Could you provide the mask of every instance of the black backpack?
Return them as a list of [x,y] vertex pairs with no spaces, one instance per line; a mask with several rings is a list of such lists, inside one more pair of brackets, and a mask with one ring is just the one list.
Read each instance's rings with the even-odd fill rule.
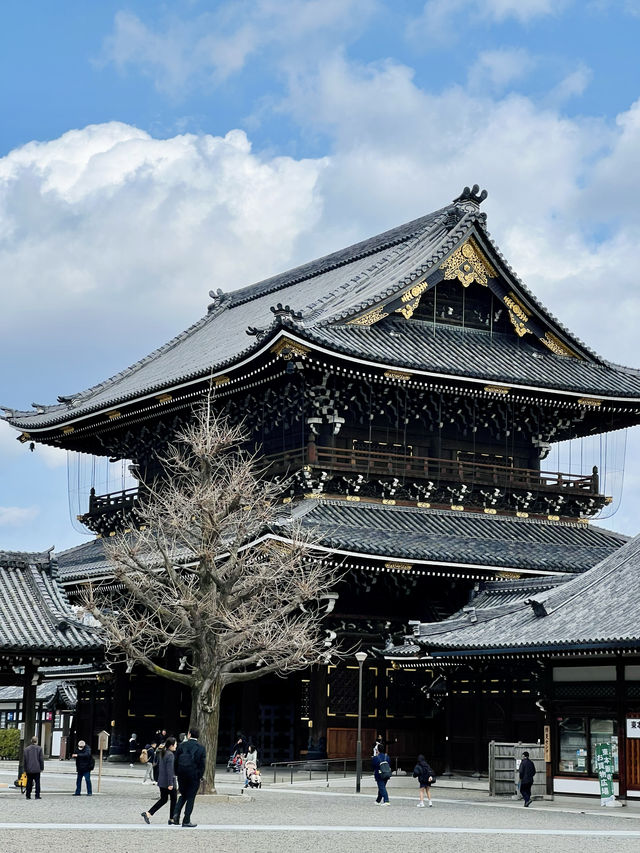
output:
[[379,776],[383,781],[387,781],[391,778],[392,774],[391,768],[388,760],[384,759],[379,763],[378,768],[378,772]]

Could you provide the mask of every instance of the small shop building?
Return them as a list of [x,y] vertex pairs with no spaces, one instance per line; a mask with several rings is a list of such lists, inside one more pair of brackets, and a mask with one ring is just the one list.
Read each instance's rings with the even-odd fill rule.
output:
[[551,583],[524,583],[519,580],[487,585],[458,614],[438,623],[416,623],[413,637],[406,638],[405,645],[388,650],[385,657],[400,669],[427,668],[433,676],[434,697],[443,703],[453,750],[461,735],[457,725],[473,703],[477,709],[479,754],[485,753],[492,735],[489,719],[499,709],[504,718],[514,707],[514,697],[504,694],[505,672],[518,673],[528,682],[529,708],[535,707],[535,714],[519,731],[516,719],[502,736],[515,741],[549,742],[546,767],[548,793],[600,794],[595,748],[605,743],[613,759],[614,792],[619,799],[640,798],[640,535],[595,566],[573,579],[557,578]]

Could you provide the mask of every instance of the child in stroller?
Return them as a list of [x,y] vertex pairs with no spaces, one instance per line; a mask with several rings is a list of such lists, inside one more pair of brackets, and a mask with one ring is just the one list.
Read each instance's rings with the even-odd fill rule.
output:
[[242,771],[243,766],[244,762],[243,755],[239,753],[235,753],[230,756],[227,765],[227,773],[232,771],[238,773]]
[[261,788],[261,775],[256,765],[253,761],[247,761],[245,767],[245,782],[244,787]]

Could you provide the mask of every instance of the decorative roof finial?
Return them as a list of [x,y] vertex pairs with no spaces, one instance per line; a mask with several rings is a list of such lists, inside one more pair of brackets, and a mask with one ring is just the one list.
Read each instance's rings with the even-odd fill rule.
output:
[[452,201],[455,203],[470,203],[477,207],[487,198],[488,194],[486,190],[482,190],[481,192],[478,184],[474,184],[471,190],[467,185],[460,195]]
[[285,324],[302,319],[302,313],[294,311],[288,304],[284,306],[279,302],[275,307],[271,306],[270,310],[280,322]]

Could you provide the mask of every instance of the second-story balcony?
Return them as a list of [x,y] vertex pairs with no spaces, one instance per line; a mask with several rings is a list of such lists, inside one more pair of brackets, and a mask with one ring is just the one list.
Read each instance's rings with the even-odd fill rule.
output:
[[[536,470],[465,459],[443,459],[365,449],[338,448],[312,444],[263,457],[265,475],[284,479],[290,494],[318,493],[413,501],[426,505],[518,511],[522,513],[576,517],[593,515],[612,500],[599,492],[599,477],[596,467],[588,475]],[[144,494],[137,488],[102,495],[90,494],[88,511],[78,519],[90,529],[104,536],[136,524],[136,509]]]
[[577,516],[594,514],[611,500],[599,492],[599,479],[597,467],[588,475],[530,469],[465,458],[448,459],[364,449],[321,446],[312,443],[306,447],[294,449],[265,457],[269,476],[294,476],[297,482],[306,483],[310,491],[337,492],[352,495],[403,498],[432,504],[517,510],[523,512]]

